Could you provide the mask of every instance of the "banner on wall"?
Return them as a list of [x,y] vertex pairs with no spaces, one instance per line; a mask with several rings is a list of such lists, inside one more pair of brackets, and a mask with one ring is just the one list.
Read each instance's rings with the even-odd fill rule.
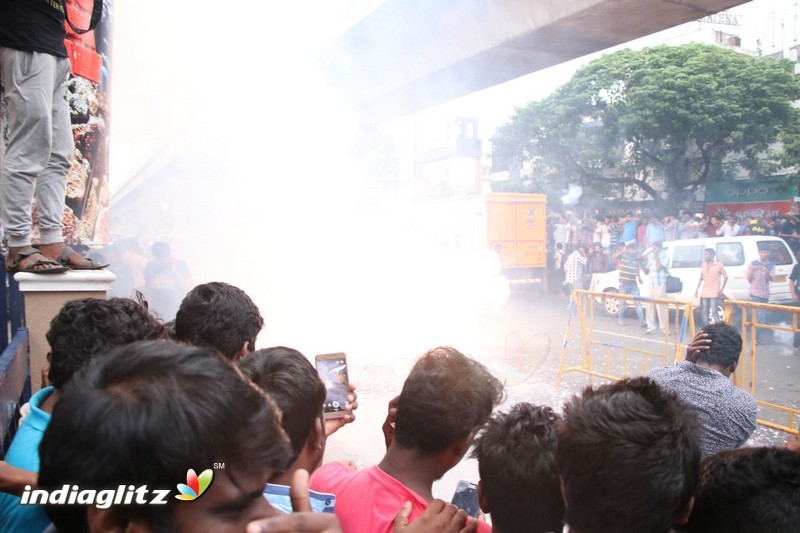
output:
[[[88,244],[105,244],[108,238],[109,166],[108,124],[109,120],[108,75],[110,68],[110,56],[112,16],[112,0],[103,0],[103,16],[94,31],[78,35],[67,25],[66,47],[71,65],[71,73],[67,85],[75,147],[67,183],[65,216],[63,221],[65,238],[68,242]],[[79,28],[88,28],[94,0],[67,0],[66,4],[72,23]]]
[[744,218],[762,218],[773,217],[790,213],[796,209],[794,198],[799,192],[795,185],[777,181],[769,182],[736,181],[715,183],[707,187],[705,197],[705,212],[709,214],[718,214],[724,216],[731,214],[740,216]]

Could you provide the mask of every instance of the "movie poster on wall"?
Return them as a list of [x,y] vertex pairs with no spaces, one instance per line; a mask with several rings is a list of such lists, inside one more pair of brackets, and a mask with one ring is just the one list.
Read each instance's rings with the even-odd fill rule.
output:
[[67,97],[69,101],[75,145],[71,167],[67,180],[65,216],[63,221],[65,241],[77,244],[105,244],[108,238],[109,172],[109,100],[108,93],[109,83],[112,12],[112,0],[67,0],[66,5],[72,23],[79,28],[88,28],[94,1],[103,1],[103,16],[94,31],[78,35],[67,25],[66,47],[71,65],[71,72],[67,85]]
[[[67,37],[65,43],[71,70],[66,85],[75,147],[67,180],[64,216],[62,220],[65,242],[72,244],[105,244],[108,238],[109,172],[109,148],[108,144],[109,104],[108,92],[109,84],[111,34],[113,14],[112,0],[65,0],[70,20],[79,29],[89,27],[94,1],[103,2],[103,15],[95,30],[78,35],[65,23]],[[0,85],[0,112],[3,119],[3,140],[6,139],[7,110]],[[38,243],[38,221],[34,205],[33,215],[34,229],[33,240]]]

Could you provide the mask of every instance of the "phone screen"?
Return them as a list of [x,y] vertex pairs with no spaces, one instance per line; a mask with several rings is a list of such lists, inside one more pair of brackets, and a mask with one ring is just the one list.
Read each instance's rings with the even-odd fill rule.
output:
[[325,385],[327,391],[323,411],[327,417],[344,416],[344,408],[347,402],[347,398],[349,394],[349,384],[346,357],[343,353],[334,354],[320,355],[315,358],[316,366],[319,375]]
[[452,499],[452,504],[460,509],[464,510],[469,516],[476,518],[478,517],[480,511],[477,494],[477,485],[468,481],[463,480],[459,481]]

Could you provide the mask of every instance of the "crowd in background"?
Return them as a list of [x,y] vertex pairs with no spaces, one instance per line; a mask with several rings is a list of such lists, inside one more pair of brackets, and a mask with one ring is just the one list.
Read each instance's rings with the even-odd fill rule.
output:
[[634,241],[639,251],[643,251],[653,243],[687,239],[742,236],[751,235],[766,235],[782,237],[796,256],[800,250],[800,215],[791,214],[768,217],[744,218],[734,214],[668,213],[662,215],[627,212],[620,215],[602,214],[596,209],[585,209],[582,215],[575,211],[553,212],[549,215],[547,231],[548,266],[553,276],[550,286],[560,292],[565,275],[571,275],[565,269],[570,260],[570,255],[577,252],[571,263],[580,262],[582,278],[590,279],[592,274],[616,270],[619,265],[612,257],[628,243]]

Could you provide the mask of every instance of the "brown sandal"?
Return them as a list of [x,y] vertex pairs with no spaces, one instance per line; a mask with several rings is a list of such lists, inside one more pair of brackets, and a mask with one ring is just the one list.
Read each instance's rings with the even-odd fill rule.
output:
[[89,258],[83,257],[83,259],[88,263],[84,265],[74,265],[69,262],[70,258],[75,251],[69,246],[65,244],[65,248],[57,262],[62,265],[67,269],[76,270],[99,270],[108,267],[108,264],[101,264]]
[[[69,268],[62,266],[60,262],[48,259],[36,260],[25,267],[21,267],[21,261],[30,256],[36,254],[41,254],[41,252],[35,248],[29,246],[19,251],[11,260],[6,269],[8,273],[13,274],[20,272],[39,274],[56,274],[66,272]],[[36,268],[47,265],[49,268]]]

